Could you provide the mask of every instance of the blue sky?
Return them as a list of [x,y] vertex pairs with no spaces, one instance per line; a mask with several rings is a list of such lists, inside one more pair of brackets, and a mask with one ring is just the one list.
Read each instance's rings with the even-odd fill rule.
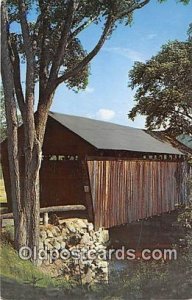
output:
[[[140,116],[133,122],[128,119],[127,114],[134,104],[133,99],[134,92],[128,86],[128,73],[136,60],[144,61],[157,53],[162,45],[169,41],[174,39],[185,40],[187,36],[186,33],[188,26],[192,21],[192,3],[187,6],[178,3],[174,0],[170,0],[160,5],[156,0],[152,0],[150,4],[135,13],[133,23],[131,27],[119,26],[113,34],[111,38],[106,42],[103,48],[91,64],[91,73],[88,86],[86,90],[78,93],[76,93],[62,85],[57,90],[51,110],[63,113],[82,116],[104,120],[135,127],[144,127],[144,118]],[[81,38],[86,49],[90,50],[95,44],[98,39],[101,28],[98,26],[93,26],[83,33]]]

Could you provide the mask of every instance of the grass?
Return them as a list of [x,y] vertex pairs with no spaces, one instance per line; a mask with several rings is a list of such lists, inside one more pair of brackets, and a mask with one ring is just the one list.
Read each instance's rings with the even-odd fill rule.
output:
[[[0,260],[1,282],[2,296],[4,295],[4,299],[25,300],[31,300],[42,299],[51,300],[55,298],[59,300],[70,300],[89,299],[87,295],[90,295],[90,291],[86,287],[82,287],[78,282],[72,280],[68,280],[68,281],[61,277],[57,278],[53,278],[47,273],[42,272],[40,268],[34,265],[29,261],[21,260],[11,244],[6,240],[9,240],[10,228],[9,228],[4,239],[1,243],[0,248]],[[95,297],[90,299],[100,299],[96,296],[93,296]]]
[[55,278],[53,278],[48,274],[43,273],[39,268],[35,266],[29,261],[25,261],[20,259],[17,252],[14,250],[11,244],[4,242],[2,242],[0,248],[0,262],[1,276],[8,278],[15,281],[19,283],[23,283],[28,284],[39,287],[61,287],[66,289],[70,289],[70,284],[63,280],[59,280]]
[[7,202],[7,199],[5,189],[4,180],[2,179],[0,179],[0,202],[2,203],[3,202]]

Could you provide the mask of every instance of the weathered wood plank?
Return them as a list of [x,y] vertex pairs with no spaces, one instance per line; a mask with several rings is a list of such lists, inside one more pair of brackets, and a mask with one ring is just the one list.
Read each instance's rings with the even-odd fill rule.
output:
[[88,218],[89,222],[93,222],[94,224],[94,217],[93,204],[91,190],[89,175],[88,167],[87,162],[86,160],[82,160],[82,168],[83,176],[84,190],[86,203],[88,214]]
[[86,207],[83,205],[67,205],[63,206],[54,206],[42,208],[40,208],[40,213],[51,212],[55,212],[70,211],[80,211],[78,210],[82,211],[86,210]]
[[[77,211],[85,211],[86,209],[87,208],[83,205],[67,205],[63,206],[54,206],[50,207],[40,208],[40,213],[56,212],[60,212]],[[0,220],[5,219],[12,219],[13,217],[13,213],[8,213],[0,215]]]

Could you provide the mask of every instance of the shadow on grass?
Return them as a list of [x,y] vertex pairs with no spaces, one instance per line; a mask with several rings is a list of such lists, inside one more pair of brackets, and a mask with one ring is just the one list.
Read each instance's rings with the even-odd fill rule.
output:
[[1,299],[4,300],[49,300],[53,299],[62,300],[75,299],[73,300],[80,299],[78,298],[65,293],[67,292],[65,291],[60,289],[54,288],[43,288],[37,287],[27,284],[22,284],[12,280],[2,277],[1,280]]

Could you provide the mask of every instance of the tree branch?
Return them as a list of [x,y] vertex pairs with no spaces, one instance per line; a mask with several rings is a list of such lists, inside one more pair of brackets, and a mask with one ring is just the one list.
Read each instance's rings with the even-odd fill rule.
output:
[[42,99],[43,97],[44,91],[46,87],[47,81],[47,75],[48,77],[47,70],[47,49],[46,40],[49,28],[48,13],[49,7],[47,4],[45,7],[44,2],[45,1],[39,1],[40,11],[41,9],[42,21],[42,38],[41,45],[40,62],[39,81],[39,99]]
[[31,96],[34,92],[34,58],[33,51],[31,43],[29,29],[26,17],[26,8],[25,3],[21,0],[18,1],[19,9],[19,13],[23,38],[24,46],[26,57],[27,62],[26,79],[26,100],[28,101]]
[[[28,149],[31,154],[34,146],[35,135],[35,131],[34,108],[34,86],[35,72],[34,55],[31,41],[30,36],[29,28],[26,17],[26,7],[24,1],[20,0],[18,2],[19,10],[19,14],[24,45],[24,48],[26,56],[26,110],[25,117],[23,120],[24,124],[25,140],[25,149],[26,147],[25,155],[27,155],[27,151]],[[32,155],[31,158],[32,160]]]
[[186,112],[176,111],[183,116],[184,116],[190,119],[191,120],[192,120],[192,116],[185,111]]
[[69,37],[70,41],[71,40],[75,37],[82,31],[91,25],[97,17],[95,17],[86,21],[81,25],[73,31]]
[[13,68],[13,74],[15,90],[16,95],[19,108],[21,112],[22,118],[23,119],[24,119],[25,109],[25,104],[23,92],[21,83],[20,66],[20,60],[16,44],[12,38],[11,43],[11,48],[13,52],[13,57],[11,57],[12,64]]
[[143,2],[136,4],[129,10],[127,10],[123,13],[120,15],[118,15],[118,18],[122,18],[133,12],[134,10],[139,9],[140,9],[149,3],[151,0],[144,0]]
[[102,47],[108,36],[114,24],[114,19],[112,15],[110,14],[105,24],[105,26],[102,34],[98,42],[93,50],[78,64],[72,69],[68,71],[58,78],[57,77],[56,84],[58,85],[64,81],[68,79],[72,76],[76,76],[90,61],[94,58]]
[[58,47],[53,61],[51,71],[50,70],[49,83],[47,84],[51,84],[53,80],[55,80],[57,77],[62,59],[64,55],[64,52],[66,48],[68,41],[68,37],[70,33],[70,29],[73,21],[74,5],[74,1],[73,0],[69,0],[69,3],[67,9],[66,15],[66,19],[64,23],[62,32]]
[[[99,41],[95,47],[79,64],[71,70],[67,71],[61,76],[57,79],[56,84],[58,85],[68,79],[73,76],[75,76],[92,60],[97,54],[103,45],[116,19],[112,14],[110,14],[105,25],[105,27],[102,35]],[[127,15],[137,9],[139,9],[141,8],[150,2],[150,0],[146,0],[139,4],[137,4],[128,10],[126,10],[126,12],[120,16],[118,16],[118,18],[121,17],[121,18]],[[79,30],[80,30],[84,29],[83,28],[82,26],[82,29],[80,27]]]

